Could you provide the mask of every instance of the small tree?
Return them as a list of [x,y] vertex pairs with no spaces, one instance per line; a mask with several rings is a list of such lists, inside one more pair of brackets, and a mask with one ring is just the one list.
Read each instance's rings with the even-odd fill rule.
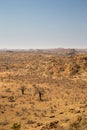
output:
[[39,97],[39,101],[42,101],[42,97],[44,93],[44,89],[39,87],[40,86],[33,85],[33,86],[35,89],[35,96],[37,93]]
[[21,86],[21,91],[23,96],[26,88],[25,87],[25,86]]

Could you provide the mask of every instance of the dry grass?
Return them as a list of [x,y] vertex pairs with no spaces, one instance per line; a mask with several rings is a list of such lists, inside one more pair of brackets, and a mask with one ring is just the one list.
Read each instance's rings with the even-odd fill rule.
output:
[[[66,56],[50,55],[37,53],[37,54],[26,52],[0,52],[0,107],[0,130],[12,130],[10,129],[19,130],[54,130],[86,130],[87,128],[87,54],[82,54],[70,56]],[[39,90],[41,93],[41,101],[40,99]],[[36,90],[34,86],[35,84],[38,89]],[[24,94],[22,91],[24,88]]]

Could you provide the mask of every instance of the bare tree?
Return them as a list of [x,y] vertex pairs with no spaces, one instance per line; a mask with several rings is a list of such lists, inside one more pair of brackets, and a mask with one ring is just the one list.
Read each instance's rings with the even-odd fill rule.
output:
[[25,86],[21,86],[21,91],[23,96],[26,88]]
[[42,97],[44,93],[44,89],[42,88],[37,85],[33,85],[33,86],[35,90],[35,96],[37,93],[39,97],[39,101],[42,101]]

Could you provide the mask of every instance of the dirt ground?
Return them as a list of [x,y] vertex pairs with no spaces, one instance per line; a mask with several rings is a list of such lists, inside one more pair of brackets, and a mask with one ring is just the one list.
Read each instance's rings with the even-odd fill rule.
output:
[[12,52],[8,51],[10,52],[0,52],[0,130],[55,130],[87,130],[87,54],[81,54],[69,56],[62,56],[51,54],[34,53],[24,52]]

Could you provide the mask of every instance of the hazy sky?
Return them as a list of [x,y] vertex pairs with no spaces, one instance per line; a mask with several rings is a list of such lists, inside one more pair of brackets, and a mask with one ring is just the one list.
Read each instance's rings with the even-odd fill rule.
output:
[[9,48],[17,49],[25,48],[23,49],[38,48],[56,48],[60,47],[69,48],[87,48],[87,0],[0,0],[0,48]]

